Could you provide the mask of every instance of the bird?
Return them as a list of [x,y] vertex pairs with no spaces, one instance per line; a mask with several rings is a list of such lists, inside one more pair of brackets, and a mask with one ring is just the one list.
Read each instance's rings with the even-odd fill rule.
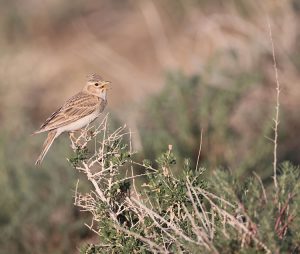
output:
[[72,133],[86,126],[100,116],[107,104],[107,90],[110,89],[110,81],[105,81],[97,74],[92,74],[87,77],[86,83],[82,90],[69,99],[49,117],[46,120],[32,135],[45,132],[49,133],[43,145],[42,151],[35,163],[35,165],[40,165],[53,142],[58,136],[64,132]]

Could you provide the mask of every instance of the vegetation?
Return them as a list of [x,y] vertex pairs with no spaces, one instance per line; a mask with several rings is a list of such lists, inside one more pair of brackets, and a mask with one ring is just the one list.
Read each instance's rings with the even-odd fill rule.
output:
[[[102,253],[296,253],[300,251],[300,242],[299,238],[300,226],[299,208],[300,202],[299,190],[300,186],[300,169],[287,162],[283,163],[278,171],[278,189],[272,184],[266,187],[257,174],[247,178],[242,182],[237,179],[234,174],[223,170],[217,170],[208,178],[203,176],[204,169],[200,167],[194,168],[187,158],[182,165],[178,163],[171,147],[157,158],[155,167],[147,160],[140,164],[134,160],[135,155],[131,149],[130,143],[125,142],[128,138],[124,128],[120,128],[113,132],[109,131],[106,117],[104,121],[97,129],[92,131],[92,136],[85,130],[77,140],[86,153],[87,146],[93,149],[86,158],[80,156],[79,162],[74,165],[79,171],[83,172],[92,184],[89,192],[83,193],[76,191],[75,204],[85,211],[89,211],[93,217],[89,228],[98,235],[98,243],[86,245],[81,249],[81,253],[89,254]],[[132,170],[136,167],[141,167],[145,169],[143,175],[134,175]],[[96,147],[90,145],[95,143],[95,137],[99,141]]]
[[[171,141],[174,146],[174,152],[179,161],[183,161],[185,157],[196,158],[198,153],[201,133],[204,135],[203,144],[205,150],[202,156],[202,164],[209,168],[220,167],[220,166],[236,168],[235,172],[240,175],[246,174],[254,170],[258,165],[265,168],[266,172],[271,169],[269,162],[272,152],[272,145],[265,141],[263,136],[270,136],[272,132],[272,127],[268,118],[264,117],[271,112],[267,107],[263,117],[258,114],[254,116],[259,123],[258,129],[254,135],[250,129],[248,135],[252,135],[251,140],[247,140],[247,152],[244,151],[245,147],[237,149],[240,146],[244,146],[245,139],[241,137],[242,133],[232,124],[232,117],[236,115],[242,102],[249,93],[254,89],[258,89],[258,85],[261,81],[261,77],[252,73],[240,73],[230,84],[223,86],[220,84],[213,86],[199,76],[188,77],[179,72],[168,74],[166,85],[161,93],[148,100],[148,103],[144,109],[139,126],[140,134],[144,150],[144,155],[154,159],[158,152],[162,152],[166,144]],[[242,119],[251,125],[251,119],[246,119],[244,115]],[[251,104],[249,106],[256,110],[256,106]]]
[[[55,144],[55,152],[50,152],[45,165],[49,170],[45,170],[45,168],[34,168],[32,165],[32,152],[26,151],[27,141],[33,137],[15,134],[11,136],[8,131],[1,133],[0,145],[0,152],[1,167],[0,174],[0,185],[1,193],[0,202],[1,206],[0,215],[0,253],[28,253],[32,254],[47,253],[69,253],[75,251],[79,241],[92,235],[84,225],[84,220],[87,215],[79,213],[78,209],[74,207],[72,193],[78,177],[81,179],[81,187],[88,186],[86,181],[73,171],[67,169],[67,163],[62,160],[55,160],[67,150],[67,146],[61,145],[65,140]],[[39,148],[36,141],[36,151]],[[42,142],[42,136],[39,142]]]
[[[246,252],[299,252],[296,233],[299,222],[297,183],[300,158],[299,84],[300,62],[300,5],[298,0],[276,1],[222,1],[218,0],[114,1],[27,1],[25,8],[16,0],[9,0],[0,3],[0,181],[0,254],[76,253],[85,242],[91,243],[81,252],[121,251],[121,245],[138,252],[167,247],[175,252],[180,248],[187,251],[198,249],[241,253]],[[93,191],[94,185],[85,174],[71,169],[70,165],[79,168],[90,160],[95,151],[94,146],[102,137],[103,131],[92,137],[85,148],[80,145],[71,157],[68,139],[62,136],[55,142],[41,168],[35,168],[33,162],[40,150],[44,135],[31,137],[30,133],[67,98],[81,88],[88,72],[98,72],[114,84],[109,96],[110,131],[127,122],[133,132],[132,137],[123,135],[121,145],[111,144],[112,147],[122,148],[119,157],[109,155],[106,160],[115,167],[117,182],[111,190],[104,188],[110,175],[102,175],[101,190],[114,203],[125,205],[126,211],[115,225],[123,227],[123,231],[106,225],[111,219],[105,212],[108,208],[100,207],[95,213],[101,212],[106,221],[95,221],[90,231],[83,223],[90,224],[93,213],[78,212],[82,203],[73,204],[75,187],[78,179],[77,194],[82,193],[82,197]],[[278,189],[273,184],[273,142],[272,120],[275,100],[272,49],[268,34],[267,14],[273,31],[282,90],[280,105],[280,123],[278,133]],[[145,207],[173,222],[191,242],[184,240],[166,223],[155,217],[159,225],[145,212]],[[174,200],[186,206],[180,208],[181,224],[176,217],[170,217],[171,212],[158,207],[168,207]],[[194,201],[199,197],[203,210],[194,210],[186,185],[195,190]],[[149,239],[160,247],[153,246],[131,233],[154,234]],[[214,194],[215,210],[205,196],[205,192]],[[126,216],[136,217],[139,223],[131,228]],[[224,211],[234,215],[237,220],[222,220]],[[90,172],[101,171],[102,166],[95,163]],[[201,239],[197,237],[198,228],[205,228]],[[134,154],[130,148],[130,139],[138,153]],[[197,185],[189,185],[188,180],[197,179]],[[92,204],[106,204],[100,198]],[[202,145],[201,157],[197,160],[201,141]],[[131,166],[137,178],[131,179]],[[209,220],[200,221],[200,217],[205,214]],[[140,220],[141,212],[149,221]],[[123,199],[133,202],[131,208]],[[196,222],[193,226],[188,212]],[[118,119],[112,124],[112,115]],[[150,228],[145,232],[144,223]]]

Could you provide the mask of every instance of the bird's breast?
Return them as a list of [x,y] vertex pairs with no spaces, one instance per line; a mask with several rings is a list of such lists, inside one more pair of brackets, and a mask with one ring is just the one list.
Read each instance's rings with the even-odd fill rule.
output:
[[102,99],[99,105],[99,109],[100,113],[103,111],[107,104],[107,100],[105,98],[104,100]]

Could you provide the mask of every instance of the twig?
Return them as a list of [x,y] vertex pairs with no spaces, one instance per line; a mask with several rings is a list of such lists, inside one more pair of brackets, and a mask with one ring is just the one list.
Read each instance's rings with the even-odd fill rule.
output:
[[197,159],[196,166],[195,170],[198,170],[198,166],[200,158],[202,146],[202,142],[203,128],[201,128],[200,137],[200,142],[198,154]]
[[165,249],[161,247],[149,239],[146,238],[134,232],[130,231],[125,228],[118,225],[119,224],[114,224],[114,227],[118,230],[122,231],[127,234],[133,236],[135,238],[140,240],[144,242],[150,246],[152,251],[160,251],[160,253],[170,253],[167,251],[165,251]]
[[261,179],[256,173],[257,172],[253,172],[253,173],[258,180],[261,186],[263,192],[263,196],[266,203],[267,203],[267,197],[265,189],[263,183]]
[[278,139],[278,131],[279,119],[280,99],[280,87],[278,71],[276,59],[275,50],[273,39],[272,31],[270,21],[268,16],[268,22],[269,34],[272,50],[273,62],[273,66],[275,74],[276,86],[276,99],[275,114],[275,118],[273,119],[274,123],[274,138],[273,143],[274,141],[273,157],[274,155],[273,162],[273,175],[274,185],[276,190],[276,194],[278,192],[277,173],[277,159]]
[[168,227],[174,231],[174,233],[186,241],[191,243],[198,244],[194,240],[184,234],[181,229],[176,227],[173,223],[171,223],[155,212],[151,210],[144,205],[139,201],[133,198],[132,200],[143,210],[149,215],[151,215],[156,218],[162,223],[166,224]]

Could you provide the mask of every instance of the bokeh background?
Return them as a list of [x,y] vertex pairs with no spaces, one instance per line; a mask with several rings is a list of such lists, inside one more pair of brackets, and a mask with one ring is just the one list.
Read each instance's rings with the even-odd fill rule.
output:
[[[275,101],[275,78],[268,24],[268,19],[272,29],[281,86],[281,104],[278,161],[289,160],[299,165],[300,103],[300,0],[271,0],[259,1],[227,0],[172,0],[152,1],[125,0],[73,1],[51,0],[1,0],[0,5],[0,236],[0,253],[76,253],[84,242],[92,242],[96,239],[83,224],[90,222],[90,217],[73,206],[74,191],[77,179],[82,177],[70,165],[66,159],[71,153],[67,137],[62,137],[55,142],[41,168],[34,168],[34,162],[39,153],[45,135],[29,136],[49,115],[69,97],[81,89],[88,74],[96,72],[113,83],[106,112],[110,112],[112,127],[126,123],[133,132],[133,146],[139,153],[138,157],[153,159],[171,143],[180,163],[187,156],[195,163],[199,147],[201,129],[203,136],[201,165],[206,166],[209,172],[219,168],[225,168],[234,172],[242,178],[256,171],[266,183],[271,180],[273,145],[271,141]],[[81,179],[80,186],[83,191],[89,185]]]

